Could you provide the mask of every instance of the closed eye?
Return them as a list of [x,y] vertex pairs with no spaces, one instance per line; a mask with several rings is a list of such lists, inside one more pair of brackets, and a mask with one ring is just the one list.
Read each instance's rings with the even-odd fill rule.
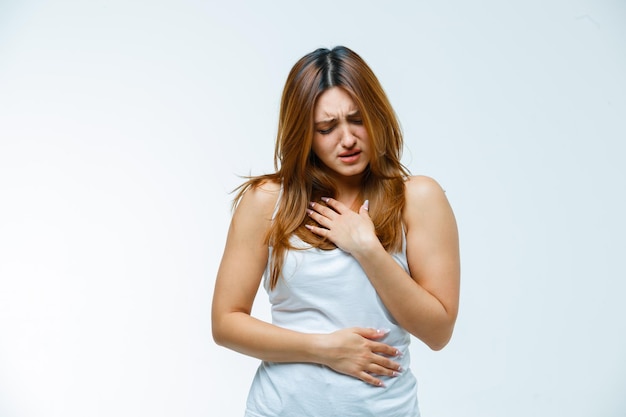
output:
[[326,129],[318,129],[317,132],[323,135],[325,135],[329,134],[333,131],[335,127],[333,126],[330,127]]

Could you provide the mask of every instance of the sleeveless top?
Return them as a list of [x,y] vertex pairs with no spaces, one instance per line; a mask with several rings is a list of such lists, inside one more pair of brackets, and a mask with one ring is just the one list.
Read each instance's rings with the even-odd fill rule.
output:
[[[263,361],[258,368],[248,395],[245,417],[361,417],[374,416],[397,417],[419,417],[417,397],[417,382],[410,369],[410,334],[399,326],[383,304],[360,265],[355,258],[340,249],[324,250],[313,248],[293,235],[291,242],[297,249],[287,251],[280,279],[274,289],[269,288],[269,260],[264,275],[264,287],[268,294],[271,305],[272,323],[281,327],[305,333],[328,333],[348,327],[366,327],[389,330],[389,334],[378,340],[399,349],[403,356],[392,358],[401,364],[403,372],[397,377],[376,376],[384,382],[385,387],[376,387],[354,377],[339,373],[323,365],[308,363],[275,363]],[[405,242],[402,251],[391,256],[408,272]]]

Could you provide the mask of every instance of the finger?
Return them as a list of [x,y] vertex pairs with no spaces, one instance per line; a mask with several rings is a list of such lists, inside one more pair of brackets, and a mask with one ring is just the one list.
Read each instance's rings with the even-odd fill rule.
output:
[[360,215],[369,218],[369,200],[365,200],[365,201],[361,207],[360,206],[359,213]]
[[332,222],[329,218],[312,210],[313,209],[307,209],[307,215],[326,230],[330,229]]
[[369,373],[374,375],[378,375],[392,377],[396,377],[401,374],[401,370],[399,366],[391,367],[382,366],[377,364],[372,364],[369,368]]
[[389,333],[390,329],[382,328],[378,329],[374,328],[352,328],[353,331],[361,336],[372,340],[381,338],[385,336]]
[[328,207],[323,205],[315,202],[309,202],[309,208],[328,218],[333,218],[339,213],[330,207]]
[[396,348],[387,344],[379,342],[372,342],[371,348],[372,352],[390,357],[398,357],[402,356],[401,352]]
[[383,387],[385,386],[383,382],[379,379],[372,375],[367,372],[364,371],[360,373],[359,378],[363,381],[369,384],[379,387]]
[[307,209],[306,212],[309,217],[316,221],[316,222],[321,224],[321,222],[320,221],[324,218],[321,215],[312,209]]
[[326,197],[321,197],[321,200],[325,202],[328,206],[332,208],[337,212],[341,214],[342,213],[346,210],[347,210],[347,206],[339,201],[332,198]]
[[323,237],[327,237],[327,232],[328,234],[329,230],[324,228],[311,225],[307,224],[305,224],[305,227],[313,233]]
[[368,339],[372,341],[371,348],[372,352],[392,357],[399,357],[403,354],[396,348],[390,345],[380,342],[374,341],[381,338],[385,336],[389,333],[389,329],[358,328],[353,328],[352,331],[359,335]]
[[377,357],[373,358],[373,362],[371,363],[369,371],[372,372],[377,371],[375,372],[381,375],[396,376],[401,372],[402,372],[402,368],[400,364],[390,359],[383,356],[377,355]]

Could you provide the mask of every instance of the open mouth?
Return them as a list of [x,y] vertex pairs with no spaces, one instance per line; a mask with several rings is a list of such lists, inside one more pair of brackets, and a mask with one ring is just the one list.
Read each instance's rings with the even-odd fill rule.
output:
[[342,158],[348,158],[356,156],[360,154],[360,151],[355,151],[353,152],[340,154],[339,157]]
[[360,157],[361,151],[354,151],[350,152],[346,152],[342,154],[339,155],[340,160],[345,163],[354,163],[358,161]]

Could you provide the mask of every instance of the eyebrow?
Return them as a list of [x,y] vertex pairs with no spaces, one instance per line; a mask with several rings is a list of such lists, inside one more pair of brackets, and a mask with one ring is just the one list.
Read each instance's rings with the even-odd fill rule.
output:
[[[330,118],[332,119],[327,119],[319,121],[314,122],[315,125],[322,124],[331,123],[336,121],[338,119],[336,118]],[[355,110],[347,114],[347,118],[351,118],[356,116],[360,116],[361,113],[360,110]]]

